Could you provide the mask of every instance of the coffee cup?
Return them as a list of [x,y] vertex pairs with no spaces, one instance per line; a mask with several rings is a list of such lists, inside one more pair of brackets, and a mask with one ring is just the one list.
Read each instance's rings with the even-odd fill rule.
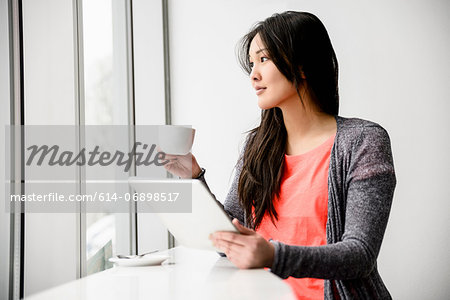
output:
[[191,128],[193,127],[178,125],[162,125],[158,127],[158,136],[159,146],[162,151],[168,154],[177,155],[185,155],[190,152],[192,147],[195,134],[195,129]]

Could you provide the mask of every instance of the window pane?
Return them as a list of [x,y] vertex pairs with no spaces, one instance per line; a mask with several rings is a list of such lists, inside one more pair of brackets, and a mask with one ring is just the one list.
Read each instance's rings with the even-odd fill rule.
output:
[[[114,0],[91,0],[83,2],[83,27],[85,106],[85,125],[128,125],[128,117],[126,37],[126,26],[125,5],[124,1]],[[123,213],[102,213],[86,213],[86,245],[87,273],[91,274],[111,267],[108,259],[116,253],[129,253],[129,214]],[[96,193],[88,183],[86,187],[86,194]],[[88,174],[92,171],[86,168],[87,178],[97,178]],[[118,192],[112,187],[110,193]]]

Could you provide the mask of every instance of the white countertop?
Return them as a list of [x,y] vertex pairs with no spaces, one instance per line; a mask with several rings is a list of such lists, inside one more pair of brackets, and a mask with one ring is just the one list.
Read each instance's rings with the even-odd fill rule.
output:
[[237,268],[226,258],[221,257],[213,251],[195,250],[180,246],[163,252],[171,257],[161,265],[155,266],[127,267],[115,267],[25,298],[29,300],[74,299],[93,300],[106,299],[197,299],[278,299],[296,299],[290,287],[278,277],[266,270],[262,269],[241,270]]

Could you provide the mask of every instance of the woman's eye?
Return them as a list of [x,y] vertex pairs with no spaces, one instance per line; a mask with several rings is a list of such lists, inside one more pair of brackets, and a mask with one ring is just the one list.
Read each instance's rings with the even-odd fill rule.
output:
[[249,62],[249,66],[251,70],[252,69],[254,65],[254,63],[253,62]]
[[265,62],[266,61],[270,59],[267,57],[261,57],[261,62]]

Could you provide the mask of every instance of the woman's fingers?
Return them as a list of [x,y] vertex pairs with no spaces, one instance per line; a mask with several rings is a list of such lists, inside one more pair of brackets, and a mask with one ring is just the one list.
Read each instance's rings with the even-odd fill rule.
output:
[[236,227],[239,231],[241,233],[237,233],[228,231],[222,231],[216,232],[210,236],[214,240],[212,241],[217,241],[222,240],[227,242],[236,244],[240,245],[244,245],[248,244],[249,235],[257,234],[254,230],[247,228],[241,225],[237,219],[235,218],[232,222]]
[[239,243],[234,243],[236,242],[223,239],[217,239],[214,243],[215,247],[222,251],[226,254],[228,259],[236,266],[241,269],[246,269],[256,267],[262,267],[262,264],[255,263],[255,257],[256,253],[254,253],[248,245],[243,245]]
[[238,253],[242,253],[243,245],[234,243],[229,241],[223,240],[216,240],[218,241],[214,242],[215,247],[216,247],[228,255],[232,255]]
[[248,236],[250,235],[257,234],[254,230],[247,228],[241,225],[237,219],[235,218],[232,222],[236,227],[239,231],[240,233],[233,232],[229,231],[218,231],[211,235],[212,240],[213,239],[221,239],[226,240],[230,242],[234,242],[240,244],[245,244],[247,241]]
[[219,240],[215,243],[215,247],[222,251],[226,254],[228,259],[236,266],[241,269],[250,268],[251,266],[246,251],[245,246],[238,244],[237,244],[223,240]]
[[213,241],[224,241],[224,242],[236,244],[241,245],[246,245],[247,242],[245,236],[232,232],[227,232],[223,231],[225,232],[217,232],[213,234]]
[[177,155],[171,155],[167,154],[163,157],[165,157],[165,159],[170,160],[177,160],[179,156]]
[[247,268],[271,266],[273,262],[274,250],[274,246],[262,236],[254,231],[241,225],[235,218],[233,222],[240,233],[224,231],[211,234],[210,237],[216,247],[225,253],[234,264],[240,268]]
[[193,154],[189,152],[185,155],[179,155],[167,154],[166,152],[164,158],[159,159],[160,162],[167,162],[162,166],[168,171],[173,174],[182,178],[192,178],[194,174],[193,173],[194,169],[197,175],[197,169],[199,170],[201,169],[198,164]]

